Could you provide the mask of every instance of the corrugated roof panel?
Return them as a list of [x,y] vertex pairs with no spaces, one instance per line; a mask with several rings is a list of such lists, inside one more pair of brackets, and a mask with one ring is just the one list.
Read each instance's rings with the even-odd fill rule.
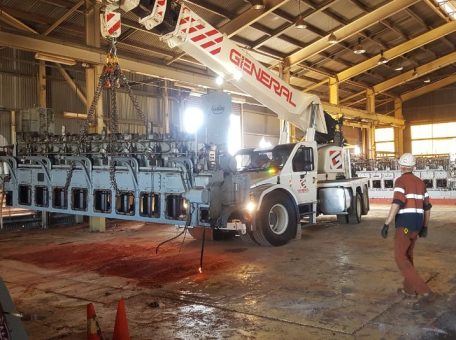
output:
[[264,46],[268,47],[281,53],[290,54],[297,50],[297,46],[278,38],[270,38],[267,43],[264,44]]

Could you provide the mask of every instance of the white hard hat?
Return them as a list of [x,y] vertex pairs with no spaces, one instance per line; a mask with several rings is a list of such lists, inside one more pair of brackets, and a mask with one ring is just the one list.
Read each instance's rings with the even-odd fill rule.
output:
[[398,162],[400,166],[411,167],[415,166],[416,162],[415,156],[414,156],[410,153],[404,153],[400,158]]

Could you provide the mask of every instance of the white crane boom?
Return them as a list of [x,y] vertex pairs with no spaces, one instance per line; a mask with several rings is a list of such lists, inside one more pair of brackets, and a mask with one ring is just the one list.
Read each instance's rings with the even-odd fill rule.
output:
[[211,25],[183,3],[173,0],[156,0],[152,10],[148,16],[139,20],[149,30],[160,25],[165,19],[168,8],[174,2],[180,10],[174,30],[162,36],[162,40],[167,42],[170,47],[178,47],[226,80],[231,80],[233,85],[254,98],[277,114],[279,119],[289,122],[306,133],[306,140],[313,140],[315,131],[328,133],[324,114],[320,100],[318,96],[304,93],[294,88],[253,58],[248,52],[241,48],[218,30]]

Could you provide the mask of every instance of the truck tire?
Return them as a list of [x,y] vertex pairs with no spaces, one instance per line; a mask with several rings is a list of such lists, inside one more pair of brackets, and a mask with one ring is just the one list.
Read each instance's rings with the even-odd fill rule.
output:
[[244,234],[239,233],[239,236],[242,241],[249,245],[253,245],[256,246],[260,245],[255,239],[253,235],[252,234],[252,229],[251,224],[248,224],[247,227],[246,233]]
[[353,203],[348,212],[349,212],[348,217],[348,223],[351,224],[356,224],[360,223],[361,219],[362,207],[362,198],[360,193],[356,193],[354,197],[353,198]]
[[252,236],[257,243],[263,246],[279,246],[287,244],[292,239],[296,236],[297,228],[297,215],[294,203],[290,197],[284,193],[281,192],[269,193],[264,199],[255,219],[254,229],[252,232]]
[[365,187],[362,196],[362,215],[367,215],[370,209],[370,207],[369,196],[367,187]]

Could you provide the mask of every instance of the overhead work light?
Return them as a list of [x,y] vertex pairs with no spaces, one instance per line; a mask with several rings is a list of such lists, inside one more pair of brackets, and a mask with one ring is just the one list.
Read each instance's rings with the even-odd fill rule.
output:
[[366,53],[366,49],[364,47],[361,42],[361,38],[358,39],[358,43],[357,45],[353,51],[354,53],[360,55],[358,54],[362,54]]
[[382,50],[381,52],[381,56],[378,62],[378,65],[380,65],[388,63],[389,60],[388,59],[384,57],[383,52]]
[[338,43],[338,40],[334,33],[331,33],[328,38],[328,42],[331,44],[335,44]]
[[452,20],[456,20],[456,3],[455,1],[445,0],[434,0],[435,2],[443,12],[447,14]]
[[61,64],[72,66],[76,64],[76,60],[69,58],[58,56],[42,53],[36,53],[35,55],[35,59],[39,60],[52,62],[56,63]]
[[203,117],[203,113],[201,109],[196,107],[191,106],[193,107],[187,107],[184,112],[183,115],[183,125],[186,132],[190,134],[195,134],[201,127],[203,123],[204,118]]
[[251,5],[252,3],[252,8],[256,10],[261,10],[265,8],[265,6],[263,2],[263,0],[250,0]]

